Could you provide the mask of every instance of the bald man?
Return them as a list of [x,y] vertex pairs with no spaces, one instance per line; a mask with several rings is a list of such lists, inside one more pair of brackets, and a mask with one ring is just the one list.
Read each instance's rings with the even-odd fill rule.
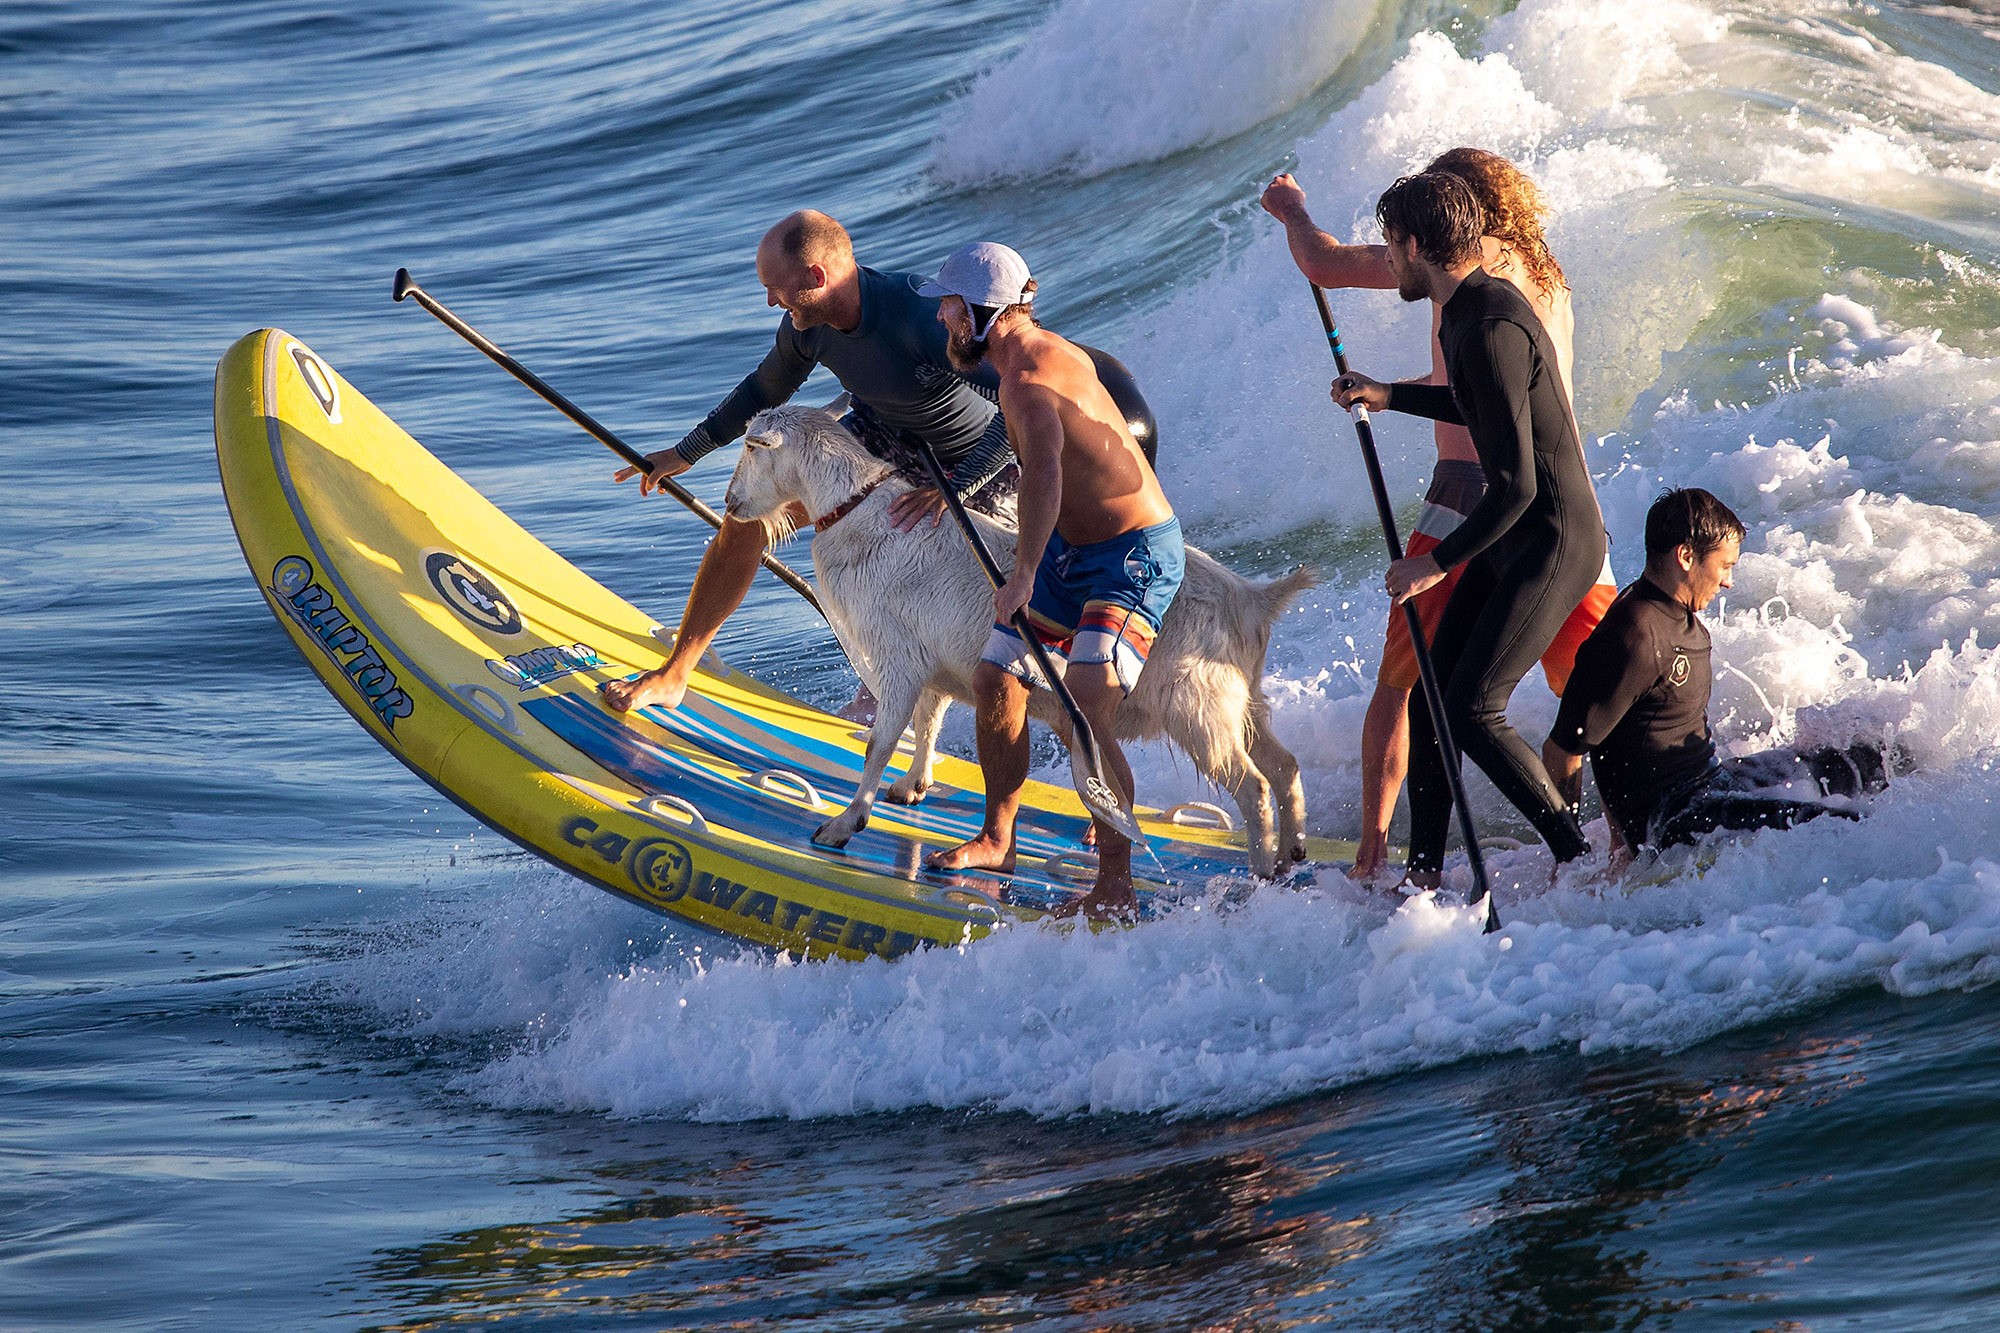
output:
[[[851,397],[845,423],[878,457],[905,466],[915,457],[911,435],[930,444],[950,470],[953,489],[966,499],[987,491],[1013,460],[1003,417],[975,383],[997,398],[998,380],[989,367],[963,376],[953,370],[936,299],[917,294],[924,276],[881,272],[857,265],[849,234],[831,216],[804,209],[772,226],[758,247],[755,267],[770,305],[784,309],[770,354],[676,447],[649,455],[655,473],[624,467],[614,479],[621,482],[639,475],[645,493],[741,435],[756,412],[787,402],[819,365],[831,370]],[[603,698],[613,710],[679,705],[698,661],[753,583],[765,542],[762,525],[727,518],[702,560],[670,654],[663,665],[632,680],[606,683]],[[890,514],[905,530],[927,518],[935,524],[945,512],[945,498],[934,489],[921,488],[896,498]]]

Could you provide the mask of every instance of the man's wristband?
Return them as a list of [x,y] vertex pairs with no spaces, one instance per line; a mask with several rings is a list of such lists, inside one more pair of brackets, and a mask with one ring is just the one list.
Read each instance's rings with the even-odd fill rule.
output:
[[673,448],[685,464],[692,465],[720,446],[710,437],[704,425],[699,425],[692,430]]

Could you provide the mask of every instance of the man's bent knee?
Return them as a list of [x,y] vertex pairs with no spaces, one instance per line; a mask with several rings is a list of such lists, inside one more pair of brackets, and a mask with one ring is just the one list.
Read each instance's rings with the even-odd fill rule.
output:
[[998,700],[1017,690],[1025,692],[1027,686],[1011,673],[995,663],[982,660],[975,668],[972,681],[975,694],[982,700]]
[[1088,715],[1095,717],[1108,717],[1123,699],[1124,692],[1109,664],[1072,664],[1065,673],[1064,680],[1079,708]]

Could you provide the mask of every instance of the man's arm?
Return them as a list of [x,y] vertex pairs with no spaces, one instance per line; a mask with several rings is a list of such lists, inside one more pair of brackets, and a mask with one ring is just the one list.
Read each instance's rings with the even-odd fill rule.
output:
[[[1573,811],[1580,803],[1583,753],[1603,742],[1657,677],[1657,663],[1637,650],[1634,642],[1601,628],[1581,645],[1552,730],[1542,749],[1543,762],[1556,788]],[[1615,878],[1633,858],[1633,845],[1607,797],[1604,812],[1611,837],[1606,873]]]
[[760,364],[692,431],[674,449],[689,465],[740,436],[756,412],[785,403],[805,382],[817,363],[802,348],[798,335],[788,315],[782,319],[772,348]]
[[1383,410],[1395,411],[1461,426],[1465,425],[1449,385],[1418,381],[1401,381],[1387,386],[1389,391]]
[[1552,751],[1569,755],[1580,771],[1581,755],[1603,744],[1637,701],[1660,677],[1660,664],[1636,630],[1628,630],[1629,620],[1608,618],[1580,646],[1553,725],[1544,747],[1545,764]]
[[1063,427],[1056,399],[1048,388],[1035,384],[1003,383],[1003,410],[1009,423],[1009,433],[1022,468],[1017,511],[1018,533],[1013,572],[993,598],[997,621],[1004,624],[1026,605],[1033,591],[1035,574],[1054,530],[1061,510]]
[[1556,791],[1572,811],[1581,805],[1583,755],[1566,750],[1551,737],[1542,746],[1541,755],[1544,766]]
[[788,314],[780,324],[772,352],[699,424],[672,447],[646,455],[655,468],[649,474],[634,466],[625,466],[614,473],[614,482],[623,482],[640,475],[642,494],[664,491],[663,480],[683,474],[700,459],[739,436],[757,411],[786,402],[809,377],[816,362],[801,349]]
[[1284,225],[1290,252],[1302,273],[1323,288],[1393,289],[1398,284],[1388,265],[1386,247],[1370,245],[1345,245],[1314,225],[1305,208],[1305,193],[1290,173],[1282,173],[1266,187],[1259,201],[1264,209]]

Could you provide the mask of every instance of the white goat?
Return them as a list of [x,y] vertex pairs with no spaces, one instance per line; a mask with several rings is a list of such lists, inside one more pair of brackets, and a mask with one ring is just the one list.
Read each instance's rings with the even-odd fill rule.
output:
[[[773,546],[793,534],[801,509],[817,520],[862,497],[816,536],[812,549],[819,597],[844,651],[879,703],[853,803],[815,833],[815,841],[838,848],[866,825],[883,774],[905,728],[915,721],[915,755],[889,796],[900,804],[919,802],[930,785],[935,741],[948,698],[972,701],[972,678],[992,621],[992,589],[953,521],[897,533],[887,519],[891,498],[911,488],[824,410],[797,405],[762,411],[750,422],[740,460],[728,487],[725,508],[735,518],[763,523]],[[1250,582],[1189,546],[1184,583],[1170,607],[1136,688],[1118,709],[1119,738],[1169,737],[1188,753],[1201,773],[1231,792],[1242,814],[1253,873],[1270,877],[1280,860],[1304,860],[1303,799],[1297,761],[1271,733],[1261,680],[1272,624],[1290,601],[1317,580],[1307,568],[1268,583]],[[1012,566],[1015,532],[974,515],[986,544],[1003,569]],[[1030,712],[1067,738],[1067,720],[1047,690],[1032,690]],[[1271,827],[1274,786],[1278,829]]]

